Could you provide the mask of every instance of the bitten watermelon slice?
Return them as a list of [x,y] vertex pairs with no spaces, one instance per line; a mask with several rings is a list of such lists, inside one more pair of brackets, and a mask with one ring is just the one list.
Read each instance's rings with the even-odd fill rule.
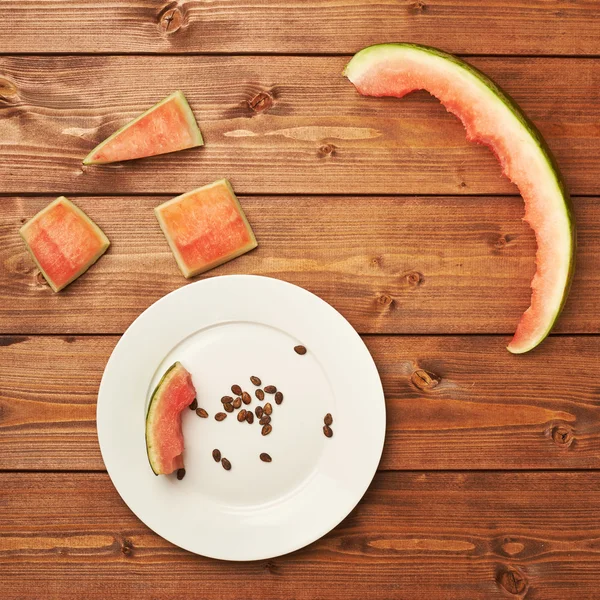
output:
[[213,268],[255,248],[257,243],[251,228],[229,182],[223,179],[175,198],[155,208],[155,213],[183,275],[188,278]]
[[203,139],[194,116],[182,91],[176,91],[141,115],[120,129],[92,150],[82,163],[86,165],[102,164],[141,158],[168,153],[203,145]]
[[467,130],[467,139],[489,146],[498,158],[506,176],[518,186],[525,202],[525,219],[535,232],[538,247],[536,257],[537,271],[533,279],[531,305],[523,315],[508,349],[514,353],[524,353],[535,347],[548,335],[566,300],[574,268],[576,237],[569,196],[557,166],[544,140],[533,124],[526,118],[515,102],[486,76],[460,59],[436,49],[418,45],[401,43],[371,46],[357,53],[346,67],[344,73],[361,94],[368,96],[388,96],[401,97],[414,90],[426,90],[441,101],[448,111],[459,117]]
[[101,257],[111,243],[98,226],[81,210],[65,197],[59,197],[21,227],[19,232],[38,267],[52,289],[57,293],[82,274]]
[[193,386],[190,373],[177,361],[164,374],[152,395],[146,418],[146,443],[148,458],[152,469],[155,474],[169,474],[183,467],[183,455],[184,445],[181,418],[182,411],[191,404],[196,397],[196,392]]

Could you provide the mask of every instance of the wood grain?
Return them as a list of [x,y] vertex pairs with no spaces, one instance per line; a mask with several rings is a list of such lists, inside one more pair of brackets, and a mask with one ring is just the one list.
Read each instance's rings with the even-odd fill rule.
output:
[[[548,339],[537,352],[518,358],[505,351],[506,337],[397,337],[377,336],[365,338],[382,378],[387,404],[387,438],[381,469],[531,469],[600,468],[600,389],[594,375],[600,356],[599,337],[556,337]],[[104,468],[97,444],[95,425],[96,396],[104,366],[118,338],[114,337],[12,337],[0,337],[0,469],[100,470]],[[203,405],[210,413],[214,409],[209,398]]]
[[[578,600],[596,598],[600,556],[600,475],[596,473],[393,473],[379,474],[355,511],[331,533],[304,550],[267,561],[228,563],[195,556],[170,545],[139,522],[121,501],[106,474],[0,474],[0,504],[3,518],[0,522],[0,594],[4,600],[38,599],[43,588],[44,598],[67,600],[112,600],[117,598],[174,600],[202,598],[208,600],[283,598],[375,599],[404,598],[424,600],[517,598],[563,600],[575,593]],[[507,590],[522,591],[512,595]]]
[[[306,287],[338,308],[361,333],[512,333],[530,298],[530,283],[534,268],[535,243],[532,231],[522,222],[523,206],[520,197],[294,197],[241,197],[241,201],[259,241],[258,249],[205,275],[245,273],[272,276]],[[30,258],[18,233],[19,226],[49,202],[49,197],[8,197],[0,199],[0,333],[121,333],[148,306],[163,295],[188,283],[179,272],[152,210],[168,197],[80,197],[73,200],[101,226],[112,242],[109,251],[90,271],[58,295],[52,292]],[[576,198],[574,204],[579,227],[578,265],[570,299],[554,331],[565,333],[600,333],[600,317],[597,300],[600,295],[600,203],[598,198]]]
[[[423,91],[402,100],[361,98],[341,73],[347,57],[240,56],[236,57],[170,56],[28,57],[0,57],[0,193],[178,193],[227,175],[239,193],[480,194],[516,194],[516,188],[500,175],[500,166],[487,148],[467,143],[461,124]],[[557,157],[573,194],[600,194],[600,101],[600,61],[581,59],[520,58],[478,58],[471,61],[508,90],[540,128]],[[182,89],[190,100],[205,137],[206,147],[123,164],[84,168],[80,162],[93,146],[177,87]]]
[[271,0],[267,3],[257,0],[177,1],[124,0],[112,1],[79,0],[76,4],[67,6],[58,0],[1,0],[0,11],[3,21],[11,24],[2,31],[2,52],[61,52],[65,53],[84,52],[151,52],[174,53],[196,52],[351,53],[366,45],[388,41],[409,41],[441,46],[454,52],[492,54],[598,54],[597,40],[600,35],[597,1],[535,0],[524,3],[518,0],[422,0],[313,0],[294,3],[284,0]]

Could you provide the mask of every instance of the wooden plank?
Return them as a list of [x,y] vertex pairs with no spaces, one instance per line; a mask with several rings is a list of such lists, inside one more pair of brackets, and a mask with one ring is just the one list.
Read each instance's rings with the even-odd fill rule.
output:
[[[555,469],[600,467],[600,407],[597,402],[598,386],[594,376],[600,354],[598,337],[556,337],[548,339],[537,352],[519,358],[503,350],[507,339],[496,337],[396,337],[377,336],[365,338],[381,374],[387,402],[387,439],[381,469]],[[104,367],[117,337],[48,338],[0,337],[0,469],[103,470],[94,423],[96,395]],[[212,413],[209,399],[203,405]]]
[[129,0],[113,1],[79,0],[68,7],[58,0],[1,0],[0,13],[10,25],[2,31],[2,52],[26,52],[108,52],[150,52],[175,53],[196,52],[351,53],[366,45],[388,41],[409,41],[441,46],[455,52],[489,54],[598,54],[597,40],[600,35],[597,1],[535,0],[524,3],[518,0],[438,0],[434,2],[407,0],[314,0],[291,3],[285,0],[234,0],[171,2],[153,2],[149,0]]
[[352,600],[402,598],[421,600],[487,600],[511,597],[551,600],[595,598],[600,580],[600,555],[597,541],[600,536],[600,473],[458,473],[388,473],[378,475],[357,510],[331,533],[304,550],[267,561],[232,563],[201,558],[179,549],[154,534],[134,517],[118,496],[106,474],[0,474],[0,502],[3,517],[0,523],[0,592],[4,600],[38,599],[43,588],[45,598],[104,600],[123,599],[189,599],[224,600],[242,598],[320,598]]
[[[499,166],[488,149],[467,143],[461,124],[423,91],[403,100],[362,98],[340,73],[348,58],[248,56],[234,57],[105,56],[95,57],[27,57],[0,57],[0,193],[70,193],[177,193],[227,175],[240,193],[482,194],[515,193],[517,189],[501,176]],[[600,194],[600,127],[600,61],[577,59],[478,58],[471,61],[506,87],[538,125],[555,152],[573,194]],[[206,147],[120,165],[82,167],[81,160],[98,142],[176,88],[183,89],[191,102],[206,138]]]
[[[242,197],[242,202],[260,243],[256,250],[205,275],[247,273],[277,277],[302,286],[323,297],[345,315],[360,333],[512,333],[530,298],[530,283],[534,269],[535,241],[532,232],[521,220],[523,209],[520,197],[429,197],[425,198],[317,197]],[[122,333],[141,311],[165,294],[185,284],[151,209],[167,197],[81,197],[74,200],[103,228],[113,244],[106,255],[88,273],[59,294],[54,295],[35,266],[18,235],[18,227],[48,203],[50,198],[3,197],[0,225],[0,333]],[[600,318],[597,301],[600,294],[600,204],[597,198],[575,198],[579,230],[578,265],[570,299],[554,331],[565,333],[600,333]]]

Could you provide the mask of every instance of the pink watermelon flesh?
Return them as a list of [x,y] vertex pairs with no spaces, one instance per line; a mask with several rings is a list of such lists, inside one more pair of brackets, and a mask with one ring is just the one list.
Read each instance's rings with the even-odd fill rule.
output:
[[246,217],[228,181],[221,180],[173,199],[157,207],[155,211],[158,220],[184,276],[189,277],[215,267],[256,247],[257,243]]
[[20,233],[42,273],[54,291],[59,291],[83,273],[105,252],[109,245],[109,241],[99,227],[78,208],[66,198],[60,196],[21,228]]
[[527,352],[541,342],[549,332],[566,299],[574,266],[575,230],[569,204],[569,197],[554,161],[541,136],[512,100],[484,75],[459,59],[435,49],[409,44],[385,44],[367,48],[357,54],[346,67],[345,74],[361,94],[367,96],[391,96],[400,98],[414,90],[426,90],[441,101],[448,111],[456,115],[466,127],[467,139],[490,147],[498,159],[506,176],[517,185],[525,203],[525,219],[534,230],[538,247],[536,257],[537,271],[533,279],[531,305],[523,315],[508,349],[515,353]]
[[95,148],[84,160],[84,164],[103,164],[146,157],[173,152],[202,145],[203,139],[192,112],[182,92],[176,92],[118,131]]
[[183,456],[184,444],[181,420],[181,412],[191,404],[196,397],[196,392],[193,386],[190,373],[177,361],[167,371],[154,391],[150,403],[146,419],[146,438],[147,452],[150,464],[155,474],[169,474],[183,467]]

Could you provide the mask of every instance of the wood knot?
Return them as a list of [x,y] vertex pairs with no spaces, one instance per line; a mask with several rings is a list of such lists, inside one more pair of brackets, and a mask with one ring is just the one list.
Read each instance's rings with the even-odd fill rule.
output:
[[122,554],[126,556],[130,556],[133,554],[134,548],[133,542],[127,538],[124,538],[121,543],[120,550]]
[[329,156],[335,156],[336,146],[332,144],[325,144],[321,146],[320,146],[318,150],[318,156],[322,158]]
[[504,541],[501,545],[502,551],[509,556],[514,556],[521,553],[525,548],[524,544],[509,539]]
[[48,286],[47,282],[42,273],[39,269],[36,269],[34,275],[35,284],[44,287],[48,287]]
[[18,91],[16,87],[12,82],[5,78],[0,77],[0,99],[6,102],[12,102],[18,98]]
[[496,577],[496,581],[499,586],[510,594],[515,595],[523,594],[527,588],[527,581],[524,575],[517,569],[510,567],[503,567],[498,573]]
[[494,244],[494,247],[498,250],[502,250],[507,247],[507,246],[514,238],[515,237],[508,234],[505,235],[502,235],[498,238]]
[[572,427],[566,424],[561,424],[553,427],[551,432],[552,438],[555,444],[562,448],[569,448],[572,444],[574,440],[573,430]]
[[406,275],[406,280],[410,287],[416,287],[420,285],[423,281],[423,275],[420,273],[416,271],[412,271]]
[[441,380],[438,376],[433,373],[427,371],[423,369],[416,369],[411,375],[410,379],[412,384],[418,389],[422,391],[430,391],[437,387]]
[[376,256],[371,259],[370,263],[372,268],[381,268],[383,260],[381,256]]
[[271,574],[277,574],[279,570],[278,566],[275,562],[271,561],[267,561],[269,562],[266,562],[263,568],[264,570],[265,571]]
[[251,99],[247,101],[247,104],[250,109],[256,113],[264,112],[272,107],[274,102],[272,95],[267,92],[260,92]]
[[158,26],[161,33],[168,35],[173,34],[180,30],[184,24],[185,18],[185,11],[183,7],[174,2],[167,4],[159,14],[158,19]]
[[409,5],[409,12],[413,14],[419,14],[424,13],[427,9],[428,8],[426,4],[422,1],[418,0]]
[[393,303],[393,299],[389,294],[383,293],[385,294],[381,294],[378,298],[377,301],[382,307],[386,307],[391,305]]

